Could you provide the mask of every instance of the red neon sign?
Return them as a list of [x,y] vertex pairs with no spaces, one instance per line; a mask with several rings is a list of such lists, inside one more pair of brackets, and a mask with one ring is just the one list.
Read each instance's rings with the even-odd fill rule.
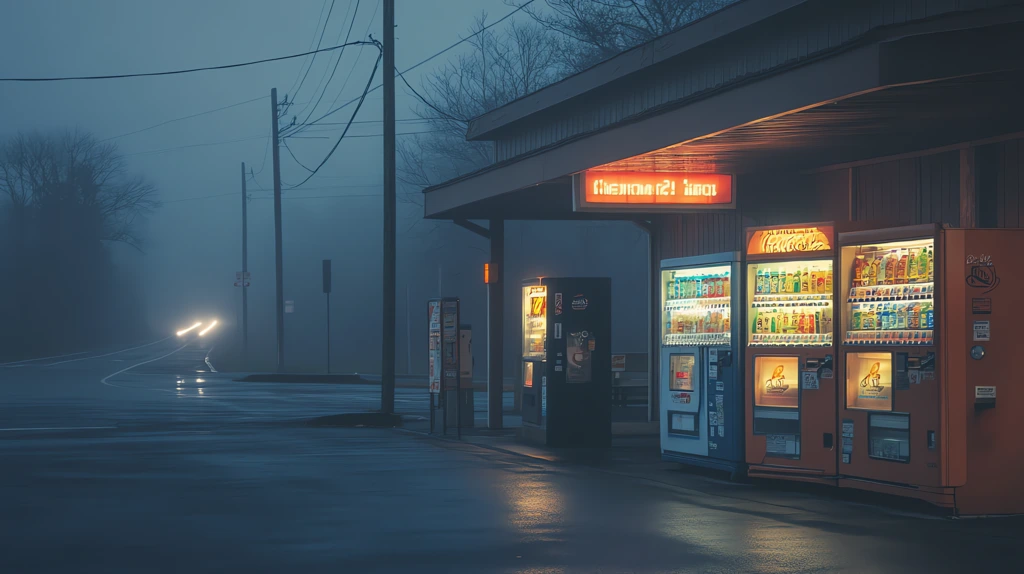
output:
[[733,203],[733,179],[732,175],[678,172],[614,172],[589,170],[580,174],[579,196],[581,205],[598,204],[605,209],[617,206],[657,207],[730,207]]

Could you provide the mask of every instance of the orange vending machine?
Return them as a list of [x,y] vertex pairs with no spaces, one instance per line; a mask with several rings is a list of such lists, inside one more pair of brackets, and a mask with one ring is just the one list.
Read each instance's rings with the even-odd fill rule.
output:
[[746,458],[749,476],[790,479],[834,484],[836,471],[836,388],[833,368],[834,344],[834,226],[830,224],[804,224],[796,226],[747,229],[746,258],[747,287],[746,354]]
[[1024,230],[992,229],[945,229],[931,225],[840,234],[841,325],[842,341],[838,363],[841,442],[838,485],[919,498],[964,514],[1024,513],[1024,494],[1019,485],[1024,473],[1024,447],[1018,438],[1024,398],[1020,361],[1024,347],[1019,334],[1024,323],[1024,268],[1019,261],[1024,249]]

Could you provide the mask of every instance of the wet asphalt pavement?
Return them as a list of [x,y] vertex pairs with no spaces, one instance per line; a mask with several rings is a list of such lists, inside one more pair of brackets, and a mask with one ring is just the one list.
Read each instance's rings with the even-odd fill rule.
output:
[[[1016,571],[1024,552],[1017,548],[1023,530],[1018,519],[954,520],[916,515],[804,493],[768,489],[689,474],[621,448],[585,464],[550,461],[477,444],[438,440],[408,430],[309,428],[303,422],[313,416],[376,408],[376,388],[365,386],[233,382],[231,375],[208,372],[203,345],[172,339],[96,359],[93,354],[0,366],[0,572],[909,572]],[[423,391],[398,389],[396,408],[404,413],[425,414]]]

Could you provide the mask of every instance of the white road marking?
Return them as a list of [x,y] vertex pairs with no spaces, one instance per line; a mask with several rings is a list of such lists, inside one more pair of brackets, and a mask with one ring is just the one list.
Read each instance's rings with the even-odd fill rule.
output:
[[105,357],[154,345],[166,341],[171,338],[170,336],[163,339],[142,345],[134,347],[123,349],[102,355],[92,356],[56,362],[45,365],[46,367],[67,363],[93,359]]
[[26,359],[4,363],[0,363],[0,366],[15,365],[19,365],[22,363],[51,359],[60,358],[79,355],[87,353],[89,351],[83,351],[69,354],[53,356],[30,359]]
[[0,428],[0,432],[31,431],[52,431],[75,430],[89,430],[112,429],[118,428],[114,426],[89,426],[87,427],[42,427],[20,428]]
[[124,387],[106,382],[111,378],[134,368],[140,366],[157,361],[170,356],[186,348],[191,343],[186,343],[186,344],[167,354],[159,357],[138,363],[118,371],[107,376],[100,380],[100,383],[104,385],[116,388],[136,390],[152,390],[150,389],[134,389],[131,387]]
[[210,355],[215,347],[211,347],[207,354],[206,353],[205,362],[206,364],[212,373],[216,373],[217,371],[212,364],[210,360]]

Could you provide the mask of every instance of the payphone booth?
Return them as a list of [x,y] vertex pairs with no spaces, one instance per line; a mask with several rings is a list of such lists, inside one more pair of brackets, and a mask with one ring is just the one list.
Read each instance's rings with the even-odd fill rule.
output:
[[530,442],[562,447],[608,447],[611,442],[611,280],[607,278],[542,278],[524,283],[522,291],[523,301],[523,341],[522,356],[523,390],[521,438]]
[[1024,473],[1024,448],[1019,447],[1019,424],[1024,398],[1019,370],[1024,309],[1021,299],[1024,268],[1018,261],[1024,249],[1024,229],[946,229],[934,224],[839,234],[842,308],[838,404],[841,434],[839,486],[918,498],[963,514],[1007,514],[1024,512],[1024,499],[1019,480]]

